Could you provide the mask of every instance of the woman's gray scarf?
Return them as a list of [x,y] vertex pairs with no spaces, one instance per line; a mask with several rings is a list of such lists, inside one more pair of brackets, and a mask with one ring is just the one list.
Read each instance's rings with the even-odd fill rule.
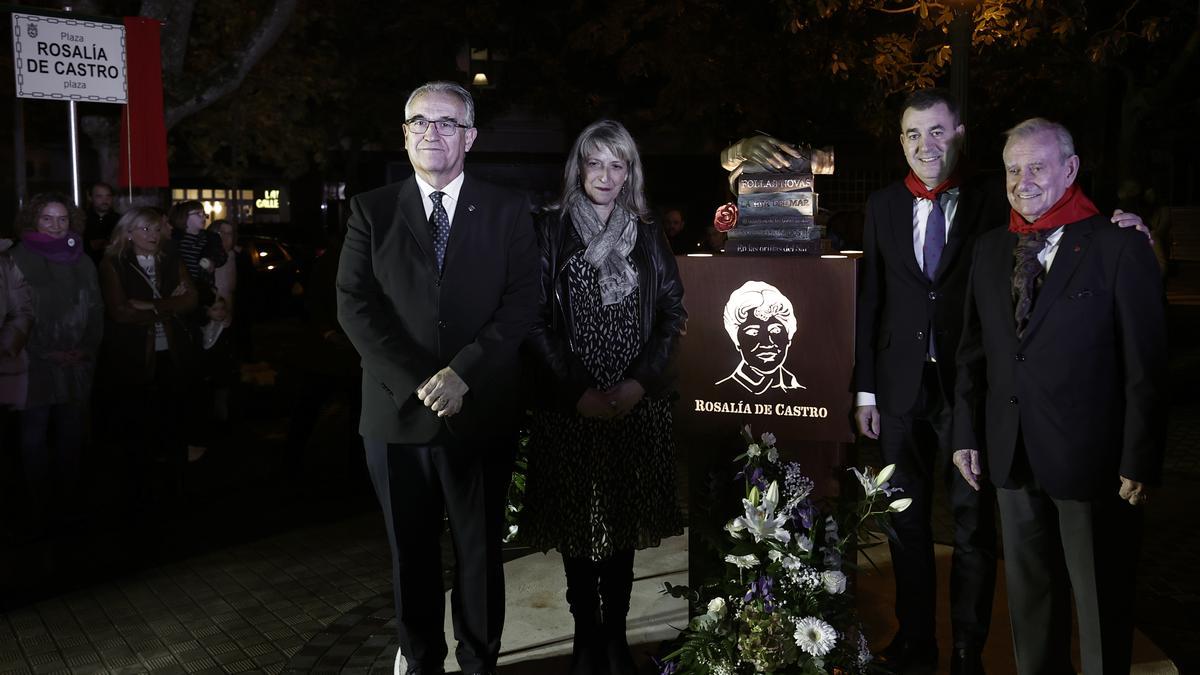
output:
[[597,270],[602,304],[607,306],[618,303],[634,291],[638,283],[638,275],[628,259],[637,240],[637,217],[619,204],[615,204],[606,224],[601,220],[590,202],[581,194],[571,200],[568,209],[573,225],[587,248],[584,255],[585,260]]

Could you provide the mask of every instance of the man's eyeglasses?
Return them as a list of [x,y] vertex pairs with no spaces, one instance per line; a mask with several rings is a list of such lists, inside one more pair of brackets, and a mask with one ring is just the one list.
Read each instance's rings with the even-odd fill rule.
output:
[[412,133],[419,135],[425,134],[432,124],[439,136],[447,137],[455,135],[459,128],[467,129],[472,127],[453,120],[446,119],[431,121],[424,118],[415,117],[405,121],[404,124]]

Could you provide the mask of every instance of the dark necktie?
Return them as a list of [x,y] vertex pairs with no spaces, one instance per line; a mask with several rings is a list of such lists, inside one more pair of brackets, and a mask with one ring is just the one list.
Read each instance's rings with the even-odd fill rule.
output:
[[[945,216],[940,201],[940,195],[936,195],[931,201],[932,207],[926,221],[925,235],[922,252],[923,256],[923,270],[925,275],[930,281],[934,280],[943,250],[945,246],[946,234]],[[937,354],[934,326],[932,321],[928,327],[927,355],[931,360],[936,360]]]
[[1036,292],[1044,277],[1044,268],[1037,255],[1044,249],[1049,230],[1039,230],[1025,234],[1020,234],[1014,252],[1014,266],[1012,276],[1012,294],[1014,305],[1014,314],[1017,337],[1022,338],[1027,327],[1035,298]]
[[934,280],[940,260],[946,241],[946,226],[945,215],[941,205],[940,196],[931,200],[932,208],[927,218],[923,248],[923,270],[926,277],[930,280]]
[[439,271],[442,271],[450,230],[450,223],[447,211],[441,202],[445,192],[435,191],[429,195],[433,202],[433,208],[429,220],[434,249]]

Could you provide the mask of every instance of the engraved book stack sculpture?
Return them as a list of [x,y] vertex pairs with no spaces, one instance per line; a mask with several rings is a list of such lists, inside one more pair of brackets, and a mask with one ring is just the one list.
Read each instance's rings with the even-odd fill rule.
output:
[[814,191],[814,175],[832,175],[834,168],[833,149],[815,149],[799,146],[802,158],[792,158],[789,167],[783,170],[768,169],[755,162],[744,162],[735,172],[734,187],[737,195],[738,217],[736,227],[729,231],[725,250],[728,255],[818,255],[827,251],[828,240],[823,239],[824,227],[816,224],[818,194]]

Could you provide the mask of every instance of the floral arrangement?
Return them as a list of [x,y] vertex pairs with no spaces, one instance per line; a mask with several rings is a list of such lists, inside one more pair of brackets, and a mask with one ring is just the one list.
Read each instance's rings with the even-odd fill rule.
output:
[[888,486],[894,464],[879,471],[852,469],[865,494],[853,503],[844,503],[839,513],[829,513],[825,501],[813,499],[814,484],[796,462],[780,462],[775,436],[765,432],[756,443],[748,427],[743,430],[748,450],[733,461],[743,463],[737,478],[744,482],[743,512],[724,526],[729,545],[724,552],[725,574],[696,588],[666,584],[665,593],[689,599],[694,609],[705,608],[680,635],[681,646],[660,661],[661,675],[692,672],[731,675],[738,673],[863,673],[872,658],[847,586],[843,553],[853,536],[861,547],[882,543],[891,532],[885,514],[904,510],[912,503],[910,498],[889,499],[899,489]]

